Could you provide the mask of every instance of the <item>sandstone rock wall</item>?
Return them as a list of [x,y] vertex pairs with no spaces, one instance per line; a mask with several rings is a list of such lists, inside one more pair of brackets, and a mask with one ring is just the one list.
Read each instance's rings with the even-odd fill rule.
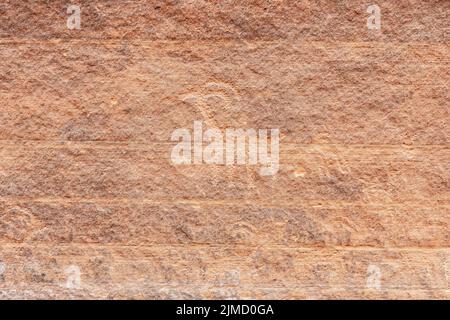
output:
[[[251,298],[255,299],[356,298],[450,298],[450,21],[450,0],[375,1],[381,9],[381,30],[369,30],[366,25],[368,1],[253,0],[249,1],[146,1],[142,0],[79,1],[81,29],[67,29],[67,1],[7,1],[0,3],[0,299],[103,298]],[[169,158],[174,144],[170,136],[176,128],[191,128],[195,120],[203,120],[209,128],[280,128],[280,169],[275,176],[261,176],[254,165],[174,165]]]

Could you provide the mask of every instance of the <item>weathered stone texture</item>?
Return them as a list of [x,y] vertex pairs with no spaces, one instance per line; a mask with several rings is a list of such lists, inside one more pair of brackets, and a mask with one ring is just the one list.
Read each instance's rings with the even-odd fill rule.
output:
[[338,1],[320,0],[316,1],[298,0],[226,0],[222,1],[204,0],[95,0],[80,0],[75,2],[82,7],[83,17],[83,31],[75,34],[66,29],[67,2],[62,0],[40,1],[29,0],[25,1],[6,0],[1,6],[0,36],[8,38],[22,37],[40,39],[59,38],[104,39],[166,39],[170,40],[205,39],[261,39],[270,40],[289,39],[296,40],[379,41],[388,41],[449,42],[449,26],[448,15],[450,4],[447,0],[405,0],[401,1],[387,0],[380,0],[376,2],[383,10],[383,32],[370,33],[365,26],[367,8],[371,3],[364,0],[348,0]]
[[[306,1],[302,0],[258,1],[78,1],[82,10],[82,30],[67,30],[67,1],[9,1],[0,3],[0,298],[168,299],[193,298],[309,299],[322,298],[450,299],[450,2],[445,0],[421,1],[376,1],[382,11],[382,30],[367,30],[366,1]],[[174,165],[170,162],[171,134],[176,128],[193,128],[194,120],[203,120],[206,128],[281,128],[280,169],[274,177],[259,176],[258,166]]]

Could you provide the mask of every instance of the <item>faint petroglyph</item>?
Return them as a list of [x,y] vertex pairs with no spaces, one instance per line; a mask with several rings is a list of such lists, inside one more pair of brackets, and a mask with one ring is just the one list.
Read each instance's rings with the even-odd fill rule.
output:
[[33,216],[29,211],[23,208],[14,207],[1,214],[0,215],[0,234],[5,238],[12,241],[21,242],[26,241],[31,238],[34,230],[40,228],[40,221]]
[[79,267],[75,265],[71,265],[65,269],[65,273],[67,276],[67,280],[65,284],[65,287],[69,289],[77,289],[81,288],[81,271]]
[[368,6],[367,11],[370,15],[367,19],[367,28],[370,30],[380,30],[381,28],[381,11],[379,6],[375,4],[373,5]]
[[376,265],[369,265],[367,269],[367,275],[366,286],[368,289],[372,289],[381,290],[381,272],[380,268]]
[[235,106],[239,101],[239,96],[235,88],[229,84],[223,83],[210,82],[206,84],[205,89],[206,89],[204,97],[207,102],[211,100],[218,99],[222,99],[225,103],[225,107]]
[[71,15],[67,18],[67,28],[70,30],[78,29],[77,30],[81,29],[81,10],[79,6],[77,5],[69,5],[67,9],[67,14]]
[[[180,97],[181,100],[197,108],[200,112],[206,124],[211,127],[220,128],[218,120],[216,116],[218,112],[226,112],[228,110],[233,110],[237,105],[239,101],[239,96],[236,90],[231,85],[224,83],[211,82],[206,84],[203,88],[195,92],[185,94]],[[215,106],[220,104],[221,102],[222,106],[220,110],[216,110]]]
[[250,224],[243,222],[237,222],[229,227],[230,229],[228,233],[231,239],[235,242],[241,243],[244,242],[251,240],[255,236],[256,232],[256,228]]

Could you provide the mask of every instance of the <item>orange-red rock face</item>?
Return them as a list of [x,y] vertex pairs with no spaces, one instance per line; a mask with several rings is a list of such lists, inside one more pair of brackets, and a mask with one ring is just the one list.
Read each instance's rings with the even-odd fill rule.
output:
[[[381,10],[381,30],[367,30],[367,3],[363,1],[79,1],[81,29],[67,29],[67,1],[5,1],[0,6],[0,299],[63,298],[169,298],[250,298],[254,299],[359,298],[450,298],[450,21],[450,1],[376,1]],[[192,128],[194,121],[203,121],[207,128],[280,128],[279,172],[272,176],[261,176],[257,165],[173,165],[171,133],[178,128]]]

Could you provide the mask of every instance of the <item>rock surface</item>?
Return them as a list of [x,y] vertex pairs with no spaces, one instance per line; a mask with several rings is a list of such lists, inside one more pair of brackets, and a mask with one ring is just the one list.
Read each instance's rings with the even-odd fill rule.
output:
[[[328,298],[450,299],[450,2],[446,0],[420,1],[376,1],[381,9],[381,30],[367,30],[367,1],[307,1],[303,0],[195,1],[77,1],[81,8],[81,30],[67,30],[67,1],[8,1],[0,5],[0,298],[166,299],[201,298],[301,299]],[[176,128],[192,128],[195,120],[202,120],[208,128],[280,128],[280,170],[275,176],[261,177],[255,165],[174,165],[169,157],[175,143],[169,138]]]

